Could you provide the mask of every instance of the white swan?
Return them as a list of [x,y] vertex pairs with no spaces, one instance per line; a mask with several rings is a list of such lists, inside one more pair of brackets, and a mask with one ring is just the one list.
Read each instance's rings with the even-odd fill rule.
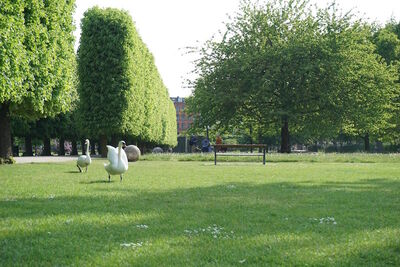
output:
[[82,155],[78,157],[77,162],[77,166],[80,172],[82,172],[82,168],[86,167],[86,173],[87,171],[88,165],[92,164],[91,163],[91,159],[90,155],[89,148],[90,143],[88,139],[85,140],[86,150],[86,155]]
[[126,172],[128,169],[128,162],[127,157],[125,152],[122,148],[122,145],[126,145],[124,141],[120,141],[117,148],[107,145],[108,152],[107,154],[107,158],[109,161],[108,165],[105,162],[104,167],[108,174],[109,182],[110,182],[111,175],[120,175],[120,181],[122,181],[122,174]]

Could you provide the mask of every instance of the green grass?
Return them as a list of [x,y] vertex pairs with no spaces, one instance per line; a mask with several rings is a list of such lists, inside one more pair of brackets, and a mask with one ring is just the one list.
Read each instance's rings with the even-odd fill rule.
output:
[[380,158],[381,163],[288,162],[268,163],[265,167],[260,163],[224,163],[214,166],[213,162],[145,161],[131,163],[122,183],[116,175],[109,184],[101,160],[94,160],[87,173],[79,174],[73,162],[44,164],[23,164],[0,167],[0,266],[243,266],[295,265],[300,266],[400,266],[400,165],[387,155]]

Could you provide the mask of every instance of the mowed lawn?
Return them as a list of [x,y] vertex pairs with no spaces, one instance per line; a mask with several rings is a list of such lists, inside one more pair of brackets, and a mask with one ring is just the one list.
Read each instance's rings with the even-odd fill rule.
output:
[[102,160],[94,160],[87,173],[78,173],[74,162],[41,164],[21,164],[0,167],[0,266],[268,266],[272,265],[323,266],[381,266],[400,265],[400,163],[349,163],[275,162],[264,166],[260,163],[221,163],[216,166],[211,162],[141,161],[131,164],[121,183],[116,175],[109,184]]

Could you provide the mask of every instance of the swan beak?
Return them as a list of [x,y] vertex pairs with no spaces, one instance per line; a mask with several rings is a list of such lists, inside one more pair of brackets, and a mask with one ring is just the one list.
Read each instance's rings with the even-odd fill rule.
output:
[[122,142],[122,148],[124,149],[126,146],[126,144],[123,140]]

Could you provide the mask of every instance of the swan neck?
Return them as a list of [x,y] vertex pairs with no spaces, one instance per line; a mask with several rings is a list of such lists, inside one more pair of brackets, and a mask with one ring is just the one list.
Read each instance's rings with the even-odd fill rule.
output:
[[90,150],[89,149],[90,143],[88,142],[86,149],[86,155],[89,156],[90,156]]
[[118,147],[118,161],[122,160],[121,159],[121,154],[122,144],[119,144]]

